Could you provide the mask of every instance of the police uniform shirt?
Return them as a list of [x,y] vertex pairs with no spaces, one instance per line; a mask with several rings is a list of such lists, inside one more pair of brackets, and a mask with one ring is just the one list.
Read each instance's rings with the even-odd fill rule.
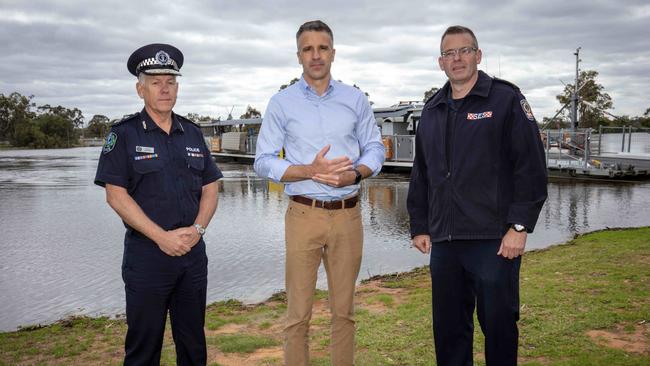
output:
[[114,125],[108,135],[100,157],[94,184],[102,186],[109,184],[124,187],[149,218],[164,229],[169,230],[192,225],[198,213],[203,186],[220,179],[223,175],[212,159],[199,127],[187,119],[172,113],[172,126],[169,134],[162,130],[144,110]]

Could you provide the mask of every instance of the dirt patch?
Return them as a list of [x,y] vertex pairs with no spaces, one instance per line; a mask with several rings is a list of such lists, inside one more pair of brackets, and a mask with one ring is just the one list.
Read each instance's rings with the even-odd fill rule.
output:
[[279,347],[267,348],[259,349],[250,354],[229,354],[217,353],[209,356],[209,363],[214,362],[224,366],[231,366],[252,365],[264,360],[276,360],[278,365],[282,363],[283,355],[283,350],[281,346]]
[[228,323],[215,330],[211,331],[206,331],[206,335],[211,334],[209,335],[222,334],[232,334],[239,333],[248,328],[249,328],[249,326],[245,324]]
[[600,345],[616,349],[622,350],[629,353],[646,354],[650,354],[650,346],[648,334],[650,331],[650,324],[643,322],[643,323],[634,325],[634,330],[631,332],[625,330],[623,326],[619,325],[613,330],[591,330],[586,333],[594,342]]

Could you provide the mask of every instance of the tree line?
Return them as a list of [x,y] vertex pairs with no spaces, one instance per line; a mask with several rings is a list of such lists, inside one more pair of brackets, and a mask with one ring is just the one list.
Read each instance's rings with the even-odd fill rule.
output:
[[[84,128],[84,114],[77,108],[68,108],[61,106],[52,106],[48,104],[37,106],[32,100],[34,95],[26,96],[14,92],[8,95],[0,94],[0,141],[8,141],[12,146],[36,148],[55,148],[79,146],[79,137],[102,138],[108,133],[111,125],[120,119],[112,120],[103,115],[94,115]],[[598,72],[594,70],[586,70],[579,73],[578,83],[580,87],[578,93],[580,101],[578,108],[580,128],[598,128],[598,126],[629,126],[650,128],[650,108],[646,109],[642,116],[619,116],[609,112],[613,105],[612,100],[602,84],[597,81]],[[568,83],[562,93],[556,96],[560,106],[557,111],[561,111],[555,119],[544,117],[542,123],[553,128],[566,128],[570,126],[570,108],[561,109],[565,104],[570,103],[574,86]],[[239,119],[259,118],[262,114],[255,108],[249,105]],[[220,119],[221,117],[214,118],[190,112],[186,117],[197,123]],[[424,92],[423,103],[439,90],[436,86]],[[281,90],[297,82],[299,78],[295,78],[278,88]],[[234,119],[229,112],[227,119]],[[368,92],[363,93],[369,97]],[[355,83],[354,87],[359,88]]]
[[[77,108],[68,108],[61,106],[52,106],[48,104],[38,106],[32,101],[33,95],[27,96],[14,92],[8,95],[0,94],[0,141],[6,141],[12,146],[17,147],[40,148],[60,148],[80,146],[80,137],[89,138],[104,138],[109,132],[111,125],[122,119],[111,119],[103,115],[94,115],[84,128],[85,119],[81,111]],[[243,119],[261,117],[261,112],[249,105],[244,113],[239,117]],[[196,123],[216,120],[209,116],[203,116],[196,113],[189,113],[186,117]],[[230,114],[227,119],[233,119]]]
[[48,148],[70,147],[78,145],[80,130],[83,126],[84,120],[82,112],[76,108],[71,109],[60,106],[52,106],[48,104],[37,106],[32,102],[33,96],[24,96],[15,92],[7,96],[0,94],[0,140],[6,140],[12,145],[17,147]]

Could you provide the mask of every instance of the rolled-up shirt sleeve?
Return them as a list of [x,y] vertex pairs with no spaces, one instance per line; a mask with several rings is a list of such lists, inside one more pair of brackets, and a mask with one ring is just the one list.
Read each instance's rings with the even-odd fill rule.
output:
[[359,159],[355,162],[355,166],[364,165],[373,171],[372,176],[376,176],[380,171],[385,159],[385,147],[382,142],[380,130],[377,124],[372,110],[366,96],[362,92],[357,104],[357,109],[360,113],[358,118],[356,131],[359,143],[360,153]]
[[270,100],[264,115],[257,141],[256,148],[256,153],[254,165],[254,170],[259,176],[268,178],[276,182],[280,182],[282,177],[286,171],[292,164],[286,160],[280,159],[279,155],[284,143],[285,130],[284,125],[284,117],[281,109],[274,97]]

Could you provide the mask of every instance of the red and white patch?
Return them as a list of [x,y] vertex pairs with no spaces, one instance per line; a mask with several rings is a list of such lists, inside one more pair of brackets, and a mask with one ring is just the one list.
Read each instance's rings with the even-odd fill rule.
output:
[[492,111],[485,111],[487,112],[475,113],[468,113],[467,116],[467,120],[476,120],[488,118],[491,118],[493,113]]

